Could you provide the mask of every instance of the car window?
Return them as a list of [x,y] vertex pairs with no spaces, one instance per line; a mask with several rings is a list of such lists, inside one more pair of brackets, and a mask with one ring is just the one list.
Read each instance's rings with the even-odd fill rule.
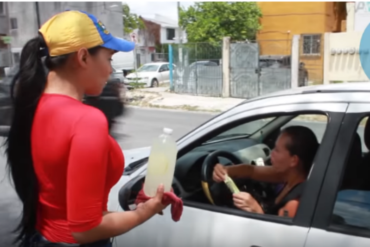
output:
[[275,119],[275,117],[268,117],[270,118],[265,118],[256,120],[241,124],[237,126],[225,131],[210,139],[207,143],[215,141],[218,141],[226,138],[242,136],[248,136],[256,132],[264,126],[269,123]]
[[157,71],[159,66],[157,65],[144,65],[136,71],[141,72],[155,72]]
[[370,154],[367,147],[365,151],[363,149],[363,145],[367,146],[363,142],[365,139],[364,133],[365,125],[368,121],[368,117],[365,117],[360,123],[353,137],[346,163],[343,173],[341,182],[339,186],[335,203],[332,213],[331,225],[343,226],[355,229],[365,229],[370,231],[370,181],[369,177],[370,171]]
[[159,70],[160,72],[164,72],[168,70],[168,66],[169,65],[165,64],[161,66]]
[[303,114],[296,117],[282,127],[281,129],[283,129],[289,126],[295,125],[299,125],[308,127],[312,129],[315,134],[317,139],[320,144],[325,132],[325,128],[328,120],[327,116],[323,115],[313,114]]
[[[182,188],[190,194],[194,193],[192,197],[183,198],[184,200],[204,204],[211,204],[209,186],[205,181],[209,182],[208,178],[204,179],[205,174],[209,174],[208,170],[204,168],[204,162],[212,160],[211,158],[206,159],[207,156],[217,151],[221,151],[230,152],[242,160],[242,163],[247,164],[257,163],[257,160],[262,159],[265,165],[271,165],[271,161],[270,156],[281,129],[292,125],[306,127],[319,136],[324,134],[319,134],[326,131],[328,116],[320,114],[314,115],[302,114],[300,115],[294,114],[290,115],[262,116],[256,119],[246,119],[242,124],[238,119],[238,124],[234,123],[227,123],[230,127],[222,132],[210,137],[206,142],[202,142],[193,147],[185,154],[180,157],[177,161],[175,172],[175,177],[181,181]],[[270,192],[266,193],[255,193],[253,196],[262,202],[273,202],[276,198],[278,194],[276,184],[268,184]],[[219,191],[219,197],[216,201],[225,200],[230,200],[227,188],[226,191]],[[233,162],[222,156],[217,158],[217,162],[225,165],[229,165]],[[238,181],[240,190],[246,189]],[[319,116],[322,116],[322,121],[317,123]],[[226,204],[232,208],[232,201]],[[269,211],[265,214],[271,214],[277,216]],[[235,177],[235,182],[239,179]],[[257,185],[248,185],[252,187]]]

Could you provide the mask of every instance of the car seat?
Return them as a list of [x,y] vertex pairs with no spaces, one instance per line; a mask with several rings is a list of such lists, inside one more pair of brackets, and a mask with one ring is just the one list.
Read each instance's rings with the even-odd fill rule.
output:
[[361,140],[359,134],[356,132],[346,164],[345,172],[343,175],[342,183],[340,189],[341,190],[346,190],[350,189],[354,190],[358,190],[362,187],[362,182],[360,178],[362,170],[362,151]]
[[[362,160],[361,169],[361,177],[364,183],[363,186],[363,190],[370,190],[370,181],[369,177],[370,173],[370,151],[369,151],[364,155],[364,156]],[[370,150],[370,122],[370,118],[369,118],[366,123],[364,131],[364,141],[367,148],[369,150]]]

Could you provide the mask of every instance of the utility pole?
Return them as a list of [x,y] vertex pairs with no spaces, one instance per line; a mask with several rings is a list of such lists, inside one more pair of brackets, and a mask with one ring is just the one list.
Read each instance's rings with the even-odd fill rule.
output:
[[35,8],[36,12],[37,24],[38,25],[37,29],[38,31],[41,27],[40,15],[39,10],[39,3],[37,2],[35,2]]
[[182,29],[180,23],[180,2],[177,2],[178,14],[178,32],[179,34],[178,35],[180,47],[182,44]]
[[11,29],[10,12],[9,4],[11,4],[11,2],[3,2],[5,8],[6,14],[6,18],[8,23],[7,27],[8,31],[7,36],[10,37],[10,40],[7,45],[8,47],[8,53],[10,65],[9,67],[11,68],[13,65],[13,56],[11,50]]

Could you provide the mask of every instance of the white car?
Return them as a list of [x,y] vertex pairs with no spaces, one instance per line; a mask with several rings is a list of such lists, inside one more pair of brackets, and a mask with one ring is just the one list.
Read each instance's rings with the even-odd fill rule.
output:
[[[308,247],[327,246],[334,247],[359,246],[370,246],[370,120],[370,83],[347,83],[316,86],[302,87],[248,100],[227,111],[216,116],[181,138],[177,141],[178,153],[173,183],[173,190],[184,202],[183,214],[179,222],[172,222],[170,208],[166,208],[163,216],[156,215],[148,221],[115,239],[114,246],[187,247],[223,247],[228,246],[245,247]],[[263,159],[265,165],[270,165],[270,155],[281,129],[292,125],[301,126],[314,132],[320,145],[301,195],[298,210],[294,218],[282,217],[270,214],[259,214],[243,211],[233,207],[231,194],[223,184],[217,184],[212,182],[212,171],[215,164],[220,163],[224,165],[242,164],[253,164],[258,159]],[[146,172],[150,148],[142,148],[124,152],[126,163],[125,172],[110,192],[108,210],[131,210],[138,192],[142,187]],[[276,198],[276,185],[257,182],[252,183],[247,179],[238,184],[240,189],[252,193],[260,202]]]
[[161,84],[164,83],[168,83],[170,79],[170,72],[169,63],[165,62],[158,62],[156,63],[149,63],[145,64],[137,70],[137,72],[130,73],[130,74],[126,76],[127,82],[130,83],[135,83],[142,84],[147,87],[157,87]]

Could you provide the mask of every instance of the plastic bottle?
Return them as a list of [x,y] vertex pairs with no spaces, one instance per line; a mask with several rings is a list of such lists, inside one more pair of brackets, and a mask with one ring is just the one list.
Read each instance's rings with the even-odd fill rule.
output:
[[172,129],[164,128],[162,134],[156,139],[154,141],[151,148],[151,152],[149,157],[148,164],[147,172],[145,180],[144,188],[144,192],[147,196],[151,197],[155,196],[158,186],[162,183],[164,186],[164,191],[169,192],[171,191],[174,174],[175,166],[178,152],[176,142],[171,138]]

